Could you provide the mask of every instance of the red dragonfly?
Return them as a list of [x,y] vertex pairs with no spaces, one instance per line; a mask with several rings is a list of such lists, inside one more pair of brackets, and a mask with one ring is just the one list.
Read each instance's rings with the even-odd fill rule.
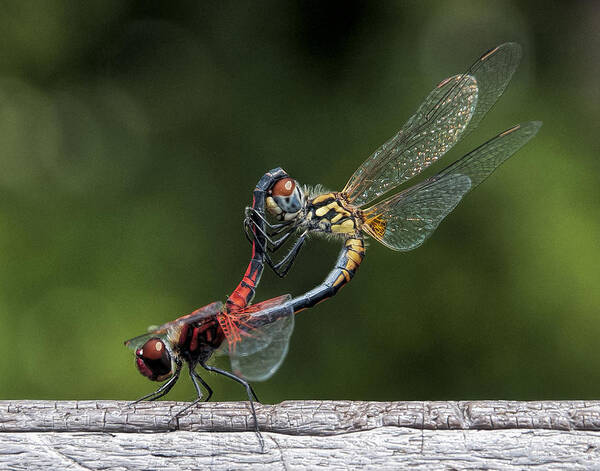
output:
[[[433,233],[440,223],[458,204],[465,195],[484,180],[502,163],[529,141],[539,130],[542,122],[527,122],[512,127],[486,142],[434,176],[390,196],[391,192],[421,172],[439,159],[476,126],[505,90],[520,60],[522,48],[516,43],[506,43],[486,52],[465,73],[447,78],[438,84],[400,131],[378,149],[355,171],[342,191],[321,193],[320,189],[301,188],[299,184],[287,175],[273,182],[266,199],[266,210],[280,222],[272,225],[256,208],[248,208],[245,226],[249,239],[259,232],[262,237],[258,243],[266,254],[265,261],[279,276],[285,276],[310,232],[336,236],[344,240],[344,245],[334,268],[323,282],[311,291],[290,301],[294,312],[310,307],[336,294],[338,290],[352,279],[365,255],[364,235],[368,235],[393,250],[409,251],[418,247]],[[298,237],[287,254],[276,264],[268,253],[278,251],[293,233]],[[256,227],[256,220],[261,220],[266,226]]]
[[[251,260],[242,280],[225,303],[215,302],[125,342],[127,346],[135,351],[136,365],[141,374],[154,381],[166,382],[155,391],[142,397],[138,401],[158,399],[168,393],[179,379],[184,363],[197,393],[197,399],[179,412],[177,416],[203,399],[202,385],[208,393],[204,399],[208,401],[214,392],[196,371],[197,366],[233,379],[246,388],[257,433],[258,427],[253,401],[258,399],[248,381],[268,379],[278,368],[286,355],[294,323],[293,309],[287,303],[292,297],[285,295],[250,306],[264,267],[263,237],[259,231],[254,237]],[[276,170],[266,174],[259,182],[254,192],[253,209],[258,212],[264,211],[266,189],[286,174]],[[207,364],[211,356],[219,350],[230,356],[233,373]],[[260,230],[263,226],[262,221],[257,219],[255,227]]]

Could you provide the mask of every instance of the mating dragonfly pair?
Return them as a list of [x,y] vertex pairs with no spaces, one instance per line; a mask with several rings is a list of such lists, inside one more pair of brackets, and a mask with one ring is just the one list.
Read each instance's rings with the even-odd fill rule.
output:
[[[244,223],[246,234],[252,245],[252,257],[242,280],[225,303],[215,302],[125,343],[134,350],[139,371],[151,380],[165,382],[160,388],[139,400],[154,400],[165,395],[177,381],[185,362],[198,397],[185,410],[204,398],[201,386],[206,389],[205,401],[210,399],[213,391],[196,371],[197,366],[233,379],[245,387],[257,429],[253,400],[258,400],[248,381],[265,380],[277,370],[286,355],[296,313],[330,297],[353,278],[364,257],[366,235],[397,251],[409,251],[421,245],[468,192],[477,186],[501,164],[531,139],[541,127],[541,122],[526,122],[507,129],[430,178],[391,195],[387,195],[437,161],[461,139],[474,129],[505,90],[521,58],[521,47],[514,43],[506,43],[486,52],[465,73],[447,78],[437,85],[414,114],[398,132],[377,150],[355,171],[342,191],[322,193],[300,185],[279,167],[265,174],[255,188],[252,207],[247,208]],[[344,242],[334,268],[320,285],[306,293],[294,298],[288,295],[251,305],[265,264],[281,277],[285,276],[310,233],[336,235]],[[217,351],[225,352],[231,359],[232,373],[206,364]],[[281,248],[291,245],[290,251],[278,259],[274,257]]]

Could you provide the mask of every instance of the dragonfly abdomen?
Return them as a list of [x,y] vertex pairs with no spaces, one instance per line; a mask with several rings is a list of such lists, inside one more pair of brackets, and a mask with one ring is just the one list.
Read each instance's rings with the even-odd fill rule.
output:
[[360,236],[347,238],[343,249],[338,257],[334,268],[323,282],[318,286],[312,290],[292,300],[294,313],[309,308],[333,296],[347,283],[353,278],[364,257],[365,249],[363,238]]
[[228,298],[226,302],[227,312],[240,310],[249,305],[254,297],[256,288],[262,275],[263,269],[263,262],[259,259],[253,258],[248,266],[243,278],[232,294]]

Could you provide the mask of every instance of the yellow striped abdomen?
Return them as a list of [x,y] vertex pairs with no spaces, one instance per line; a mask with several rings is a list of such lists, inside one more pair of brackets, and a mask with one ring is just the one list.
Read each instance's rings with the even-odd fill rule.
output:
[[341,262],[337,267],[341,270],[341,272],[334,282],[334,287],[340,288],[351,280],[355,274],[363,259],[364,258],[365,250],[364,242],[362,238],[348,238],[345,242],[345,256]]

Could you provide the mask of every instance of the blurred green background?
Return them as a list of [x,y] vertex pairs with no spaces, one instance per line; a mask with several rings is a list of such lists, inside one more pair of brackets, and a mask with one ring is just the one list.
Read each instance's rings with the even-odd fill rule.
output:
[[[437,82],[466,68],[486,50],[510,39],[524,45],[524,58],[507,91],[477,131],[445,158],[445,164],[514,123],[535,119],[545,121],[540,134],[461,204],[423,247],[403,255],[372,242],[355,280],[333,299],[299,315],[287,360],[272,379],[255,387],[265,403],[293,399],[355,399],[368,400],[600,398],[600,360],[597,351],[600,335],[600,204],[598,127],[600,120],[600,11],[596,2],[325,2],[68,1],[2,2],[0,21],[0,348],[0,399],[135,399],[157,387],[138,374],[123,340],[210,302],[225,299],[242,277],[250,252],[240,224],[255,183],[266,170],[280,165],[301,182],[340,189],[356,167],[404,123]],[[321,281],[333,266],[340,244],[312,238],[285,281],[266,271],[256,301],[286,293],[301,294]],[[205,374],[218,400],[246,399],[243,389],[227,380]],[[188,401],[195,394],[186,377],[167,398]]]

